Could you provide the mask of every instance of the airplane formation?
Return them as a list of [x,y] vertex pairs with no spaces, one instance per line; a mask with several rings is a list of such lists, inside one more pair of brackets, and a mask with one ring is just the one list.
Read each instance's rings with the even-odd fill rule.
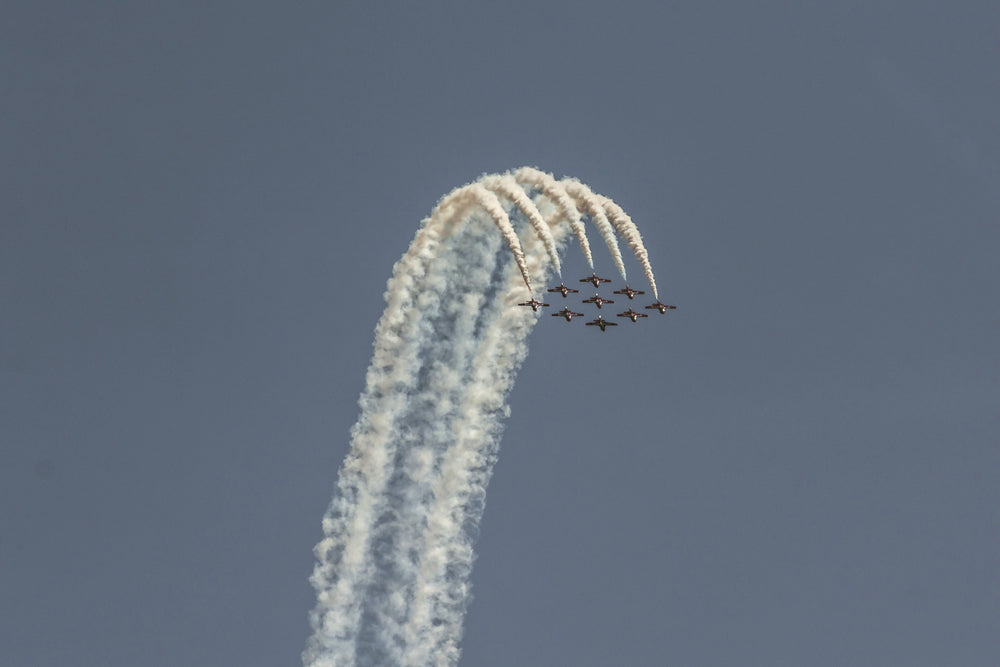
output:
[[[607,321],[599,314],[596,319],[586,322],[586,326],[598,326],[602,332],[609,326],[618,326],[617,322]],[[627,317],[635,324],[639,318],[647,318],[648,314],[637,312],[630,307],[623,312],[617,313],[616,317]],[[561,283],[557,287],[548,288],[547,292],[561,294],[563,298],[567,298],[570,293],[578,293],[579,290],[568,287]],[[593,297],[582,300],[582,303],[593,303],[600,310],[604,304],[614,303],[614,300],[606,299],[595,293]],[[613,294],[621,294],[631,300],[637,295],[646,294],[641,290],[632,289],[627,284],[622,290],[614,290]],[[570,323],[573,317],[583,316],[583,313],[574,312],[567,307],[551,315],[563,318]],[[653,303],[643,308],[648,309],[654,309],[663,314],[668,310],[675,310],[676,306],[664,304],[659,299]],[[595,273],[579,281],[593,284],[596,289],[603,283],[611,282],[610,279],[602,278]],[[527,301],[516,304],[520,306],[530,307],[536,313],[540,307],[546,307],[550,305],[531,298]]]

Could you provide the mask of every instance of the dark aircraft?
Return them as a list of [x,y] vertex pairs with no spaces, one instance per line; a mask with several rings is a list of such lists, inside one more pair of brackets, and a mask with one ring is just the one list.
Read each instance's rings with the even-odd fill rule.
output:
[[652,304],[645,307],[647,309],[657,309],[661,314],[665,313],[667,309],[676,309],[676,306],[664,304],[658,300]]
[[561,311],[553,313],[552,312],[552,316],[560,316],[565,318],[569,322],[571,321],[573,316],[581,316],[584,314],[570,311],[568,307],[564,307]]
[[599,287],[600,283],[605,282],[611,282],[610,279],[606,279],[598,277],[594,272],[591,277],[580,279],[580,282],[589,282],[593,284],[595,288]]
[[583,300],[582,303],[592,303],[596,304],[598,308],[601,308],[604,303],[614,303],[614,300],[605,299],[596,294],[592,298]]
[[603,320],[602,316],[598,316],[594,321],[588,322],[585,324],[588,326],[600,326],[602,333],[607,326],[617,326],[617,323]]
[[643,294],[646,292],[639,290],[635,290],[626,285],[625,289],[615,291],[612,293],[617,294],[623,294],[627,296],[631,300],[637,294]]
[[565,299],[568,293],[576,293],[580,291],[578,290],[566,287],[562,282],[558,287],[548,289],[547,292],[560,292]]
[[637,318],[642,317],[648,317],[648,315],[636,312],[629,308],[627,310],[621,313],[617,314],[618,317],[629,317],[633,322],[637,322]]
[[516,304],[519,306],[530,306],[535,313],[540,306],[549,306],[549,304],[538,301],[533,298],[528,301]]

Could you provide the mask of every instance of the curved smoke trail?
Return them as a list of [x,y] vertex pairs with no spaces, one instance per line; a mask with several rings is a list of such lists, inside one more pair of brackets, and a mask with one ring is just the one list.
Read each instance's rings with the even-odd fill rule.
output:
[[506,197],[525,215],[536,233],[544,244],[549,259],[556,274],[561,276],[561,266],[555,239],[544,217],[524,191],[509,173],[501,176],[487,175],[480,180],[486,188]]
[[[514,176],[516,182],[540,189],[558,208],[560,214],[570,225],[579,242],[581,249],[590,268],[593,269],[593,260],[588,238],[578,210],[574,202],[562,184],[555,180],[552,175],[531,167],[522,167],[515,172]],[[559,222],[560,217],[555,216],[549,220],[551,225]]]
[[575,199],[583,205],[600,234],[612,256],[612,260],[622,277],[626,278],[626,272],[614,228],[606,215],[605,209],[596,195],[585,185],[572,179],[564,179],[562,183],[568,193]]
[[[317,561],[311,580],[317,592],[317,603],[310,616],[313,631],[302,658],[307,667],[342,665],[453,665],[457,663],[477,531],[507,409],[506,397],[527,351],[526,340],[539,315],[514,305],[523,298],[533,276],[544,281],[558,266],[558,253],[572,231],[588,256],[589,247],[573,198],[583,202],[588,214],[619,230],[646,267],[649,261],[634,226],[617,206],[574,181],[558,181],[538,170],[523,168],[513,175],[487,176],[444,197],[419,230],[405,255],[396,263],[385,293],[387,307],[375,331],[374,352],[360,401],[361,415],[352,430],[351,448],[340,472],[336,495],[323,519],[324,538],[315,546]],[[512,205],[505,210],[497,193]],[[655,294],[651,270],[645,270]]]

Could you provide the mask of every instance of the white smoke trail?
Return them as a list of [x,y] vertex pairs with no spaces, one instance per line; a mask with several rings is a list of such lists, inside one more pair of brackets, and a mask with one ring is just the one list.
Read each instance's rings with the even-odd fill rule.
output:
[[352,430],[352,446],[339,475],[337,494],[323,520],[324,539],[314,548],[318,561],[311,580],[318,593],[317,605],[310,618],[315,631],[306,655],[315,656],[306,664],[323,665],[322,656],[336,655],[343,664],[354,664],[354,654],[365,588],[373,575],[368,550],[372,529],[385,503],[384,490],[392,473],[398,435],[398,418],[405,410],[409,392],[414,386],[418,370],[420,341],[426,336],[426,323],[437,303],[423,295],[435,293],[428,281],[428,272],[438,252],[439,231],[426,221],[409,250],[395,267],[386,292],[387,307],[376,329],[373,358],[367,373],[366,388],[360,399],[361,415]]
[[[468,533],[469,523],[478,524],[499,441],[500,419],[508,414],[504,399],[527,352],[526,339],[537,318],[514,307],[518,289],[509,274],[505,298],[497,301],[500,307],[493,313],[494,323],[485,332],[472,365],[464,397],[453,426],[453,440],[444,455],[427,523],[427,532],[410,623],[406,626],[405,645],[409,647],[402,665],[456,664],[473,558],[473,539]],[[526,244],[526,253],[534,273],[543,272],[541,249],[530,239]],[[556,228],[556,242],[562,245],[565,229]]]
[[612,223],[628,244],[642,267],[655,299],[659,299],[658,292],[648,254],[638,229],[626,212],[612,200],[600,194],[597,198],[601,205],[607,212]]
[[[509,214],[481,183],[459,189],[442,199],[394,270],[386,292],[387,307],[376,329],[375,349],[361,401],[362,414],[352,431],[351,450],[340,473],[336,496],[323,520],[324,539],[316,546],[317,563],[312,579],[318,599],[310,618],[314,631],[302,656],[305,665],[454,665],[457,661],[473,557],[473,544],[507,409],[505,399],[527,350],[526,339],[539,315],[515,306],[531,276],[543,279],[552,267],[551,254],[565,240],[568,225],[556,225],[549,236],[537,231],[534,209],[547,226],[566,215],[562,204],[543,189],[530,208],[509,195],[517,225],[535,228],[521,246]],[[490,233],[494,224],[502,234]]]
[[[378,594],[372,596],[369,613],[380,620],[371,632],[361,632],[360,640],[375,663],[384,664],[409,664],[397,648],[401,643],[411,604],[408,596],[399,593],[415,589],[419,563],[416,552],[425,541],[428,509],[431,504],[443,454],[454,438],[450,422],[469,391],[467,375],[471,357],[484,330],[483,314],[492,309],[484,300],[493,277],[500,240],[495,234],[488,234],[489,220],[475,211],[456,234],[452,249],[442,252],[441,263],[449,266],[448,295],[432,336],[420,353],[427,371],[420,385],[425,388],[412,397],[410,410],[406,417],[409,428],[402,438],[399,476],[390,491],[394,512],[384,515],[373,541],[374,556],[379,573]],[[523,295],[523,288],[514,271],[513,290]]]
[[[449,410],[448,384],[460,391],[463,345],[451,345],[455,352],[451,370],[434,349],[436,342],[455,343],[439,327],[455,322],[458,342],[471,338],[471,323],[460,315],[477,313],[490,282],[489,271],[476,282],[476,272],[495,263],[495,236],[478,227],[470,240],[455,239],[455,216],[468,210],[463,200],[472,197],[487,204],[496,196],[467,186],[444,200],[418,234],[409,251],[396,266],[385,296],[389,305],[376,331],[375,353],[368,374],[368,387],[361,400],[362,415],[352,432],[352,448],[339,477],[337,497],[323,521],[326,538],[315,548],[319,562],[312,578],[319,595],[312,619],[315,632],[304,656],[307,665],[356,664],[359,658],[380,665],[385,659],[378,647],[379,638],[365,636],[363,614],[381,615],[380,625],[388,626],[393,615],[390,604],[372,588],[376,579],[384,582],[392,578],[388,566],[380,565],[373,549],[386,550],[386,544],[377,544],[379,536],[406,522],[391,516],[419,503],[401,502],[391,487],[401,465],[411,496],[419,494],[420,476],[426,477],[434,463],[433,453],[416,441],[448,440],[447,434],[436,433]],[[510,236],[515,233],[505,211],[489,210],[490,221],[496,223],[510,247]],[[529,273],[522,253],[519,271],[523,279]],[[422,415],[414,412],[427,404],[436,408]],[[469,227],[478,209],[462,221]],[[400,448],[405,448],[405,459],[400,462]]]
[[448,198],[454,200],[459,207],[459,213],[472,204],[477,204],[491,216],[512,253],[526,287],[531,292],[531,281],[525,261],[524,253],[519,239],[510,222],[508,214],[503,208],[496,194],[485,188],[481,183],[477,182],[468,185],[453,192]]
[[[570,225],[578,241],[589,267],[593,269],[594,265],[588,238],[578,210],[573,200],[568,194],[562,184],[550,174],[531,167],[522,167],[515,172],[514,177],[517,182],[529,185],[539,189],[557,206],[562,216]],[[553,216],[550,220],[550,224],[556,224],[561,218]]]
[[626,271],[613,226],[608,220],[605,210],[597,196],[585,185],[574,179],[563,179],[561,182],[567,192],[576,200],[581,203],[598,229],[610,252],[615,265],[623,279],[626,278]]
[[486,188],[506,197],[524,213],[533,228],[543,242],[549,259],[557,274],[561,274],[561,267],[555,240],[547,222],[531,200],[510,173],[499,176],[493,175],[484,176],[481,181]]

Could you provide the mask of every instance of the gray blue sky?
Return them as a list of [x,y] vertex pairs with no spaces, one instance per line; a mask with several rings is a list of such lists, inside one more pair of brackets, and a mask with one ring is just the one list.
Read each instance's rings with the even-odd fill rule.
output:
[[[0,32],[0,96],[0,514],[0,663],[16,665],[296,665],[309,630],[311,552],[344,455],[389,271],[439,197],[482,174],[529,164],[580,179],[622,204],[643,231],[664,300],[680,306],[669,318],[606,332],[542,321],[510,399],[512,410],[482,525],[464,648],[465,665],[995,665],[1000,663],[1000,314],[1000,88],[996,74],[1000,10],[993,2],[686,3],[320,3],[9,3]],[[568,278],[586,267],[572,248],[563,262]],[[611,272],[610,258],[594,244],[598,270]]]

